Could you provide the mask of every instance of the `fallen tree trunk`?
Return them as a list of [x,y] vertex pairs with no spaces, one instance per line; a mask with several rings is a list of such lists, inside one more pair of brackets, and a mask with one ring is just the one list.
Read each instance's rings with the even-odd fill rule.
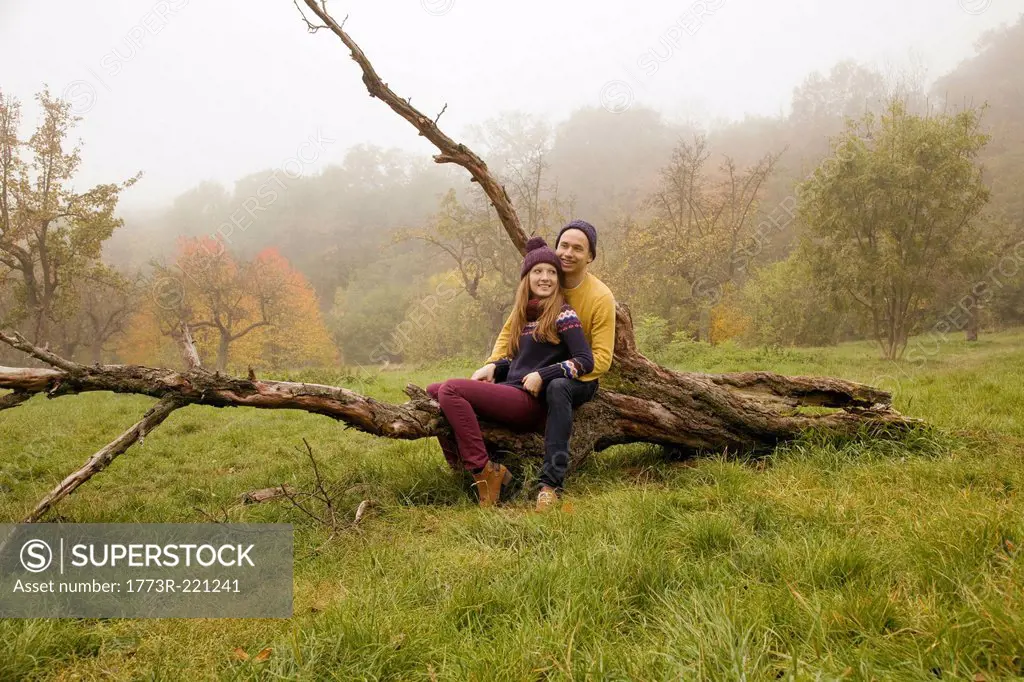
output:
[[[579,466],[591,453],[622,443],[652,443],[688,454],[766,449],[815,428],[849,435],[869,428],[881,433],[901,430],[918,423],[891,408],[891,394],[862,384],[826,377],[790,377],[768,372],[709,374],[678,372],[655,364],[636,351],[628,308],[618,304],[614,363],[595,398],[577,410],[570,447],[572,466]],[[235,377],[202,368],[186,326],[182,339],[188,369],[184,371],[135,365],[80,365],[33,345],[19,335],[0,333],[0,340],[48,364],[53,368],[0,368],[0,388],[13,391],[0,398],[0,410],[15,408],[36,393],[52,397],[96,391],[138,394],[159,398],[159,402],[136,424],[98,452],[45,496],[24,520],[35,521],[161,423],[173,411],[191,404],[268,409],[296,409],[331,417],[361,431],[386,438],[417,439],[450,433],[437,403],[423,389],[410,384],[405,388],[410,400],[401,404],[385,403],[343,387],[301,383]],[[482,423],[482,433],[491,455],[499,462],[543,454],[543,437],[537,433],[514,432],[499,425]],[[803,407],[836,408],[835,412],[807,414],[799,412]]]
[[[642,442],[668,446],[690,452],[731,450],[738,451],[769,447],[816,427],[849,434],[867,426],[907,426],[917,422],[894,411],[888,392],[845,380],[820,377],[790,377],[768,372],[709,374],[677,372],[651,362],[636,350],[628,308],[618,305],[614,366],[594,400],[577,410],[571,447],[573,463],[579,464],[591,453],[618,444]],[[296,409],[331,417],[366,433],[386,438],[417,439],[448,433],[448,426],[436,403],[418,386],[410,385],[405,389],[411,400],[401,404],[385,403],[343,387],[236,377],[194,366],[185,371],[134,365],[79,365],[53,355],[19,337],[0,333],[0,340],[50,364],[55,368],[0,368],[0,386],[23,396],[41,393],[51,397],[95,391],[142,394],[165,400],[173,398],[178,405],[198,404],[219,407],[252,407],[264,409]],[[540,455],[544,449],[540,434],[515,432],[486,422],[482,428],[487,445],[501,457]],[[801,407],[838,408],[835,412],[816,414],[800,413]]]
[[[592,453],[617,444],[650,443],[689,453],[767,449],[813,428],[848,434],[871,428],[889,433],[920,423],[893,410],[889,393],[865,385],[827,377],[790,377],[767,372],[707,374],[674,371],[655,364],[637,351],[629,309],[620,302],[616,311],[616,338],[613,364],[594,400],[577,410],[570,447],[572,463],[578,466]],[[385,438],[419,439],[448,433],[449,428],[436,403],[419,386],[407,386],[407,403],[387,404],[343,387],[256,379],[235,377],[203,368],[185,323],[180,331],[186,371],[133,365],[80,365],[33,345],[17,334],[0,333],[0,340],[50,366],[46,368],[0,368],[0,388],[13,391],[0,397],[0,411],[17,407],[36,393],[50,398],[92,391],[143,394],[161,401],[134,426],[96,454],[41,501],[27,520],[34,520],[112,461],[173,411],[191,404],[268,409],[296,409],[331,417],[362,431]],[[435,162],[460,164],[486,192],[514,246],[523,253],[527,239],[508,195],[480,157],[442,132],[436,123],[391,90],[376,73],[363,51],[316,0],[303,0],[323,24],[313,24],[302,15],[312,33],[325,28],[341,39],[362,71],[368,93],[384,102],[438,148]],[[539,434],[514,432],[497,425],[484,423],[481,428],[489,450],[497,460],[543,454],[543,439]],[[801,408],[835,408],[832,412],[801,413]]]

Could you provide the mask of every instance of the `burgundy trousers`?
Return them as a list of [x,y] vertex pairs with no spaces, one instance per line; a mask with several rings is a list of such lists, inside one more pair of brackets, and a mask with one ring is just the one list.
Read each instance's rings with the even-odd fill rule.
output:
[[515,386],[459,378],[431,384],[426,389],[429,395],[437,400],[454,433],[454,441],[446,437],[438,437],[446,459],[453,470],[479,471],[489,460],[479,423],[480,419],[502,424],[519,431],[543,431],[547,412],[544,401]]

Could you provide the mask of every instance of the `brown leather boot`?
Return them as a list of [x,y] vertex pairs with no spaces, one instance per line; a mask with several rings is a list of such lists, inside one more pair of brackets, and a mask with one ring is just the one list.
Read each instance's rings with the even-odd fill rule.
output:
[[545,512],[554,507],[557,502],[557,495],[555,489],[549,486],[543,485],[538,495],[535,510],[537,512]]
[[488,461],[481,472],[472,474],[479,498],[479,506],[484,507],[492,506],[497,502],[500,495],[502,485],[506,485],[512,481],[512,475],[504,465]]

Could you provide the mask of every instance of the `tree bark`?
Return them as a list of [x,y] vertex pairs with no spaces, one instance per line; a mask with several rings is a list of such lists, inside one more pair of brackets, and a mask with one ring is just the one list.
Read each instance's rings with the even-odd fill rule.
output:
[[226,369],[230,343],[231,341],[230,337],[223,331],[221,331],[218,347],[216,366],[218,370],[223,371]]

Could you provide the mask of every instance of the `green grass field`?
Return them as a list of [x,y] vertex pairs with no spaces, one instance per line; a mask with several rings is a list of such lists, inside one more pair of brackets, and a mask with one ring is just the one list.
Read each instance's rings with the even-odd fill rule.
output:
[[[134,448],[58,507],[61,520],[72,522],[207,522],[211,516],[239,522],[283,522],[295,524],[295,615],[289,620],[0,620],[1,679],[548,679],[869,680],[1004,679],[1024,674],[1024,450],[1024,330],[985,336],[975,345],[952,339],[921,367],[885,363],[869,343],[805,350],[705,349],[689,358],[684,368],[710,372],[767,369],[792,374],[828,374],[895,389],[897,408],[934,426],[892,441],[838,441],[813,434],[763,459],[664,461],[659,448],[641,445],[611,448],[571,475],[564,509],[544,516],[534,515],[526,492],[496,510],[479,510],[446,466],[436,443],[387,441],[360,434],[326,418],[295,412],[189,407],[174,414],[138,448]],[[49,401],[39,397],[0,415],[0,520],[18,520],[58,481],[140,416],[152,399],[92,393]],[[239,493],[284,482],[308,490],[314,477],[301,449],[304,437],[312,447],[348,519],[363,498],[377,505],[357,527],[346,526],[325,546],[329,531],[284,502],[239,506]],[[367,389],[375,397],[401,402],[401,386],[469,374],[471,363],[386,373]],[[336,375],[309,373],[292,377],[342,384]],[[272,650],[265,662],[252,659],[267,646]],[[236,647],[254,657],[238,661]]]

